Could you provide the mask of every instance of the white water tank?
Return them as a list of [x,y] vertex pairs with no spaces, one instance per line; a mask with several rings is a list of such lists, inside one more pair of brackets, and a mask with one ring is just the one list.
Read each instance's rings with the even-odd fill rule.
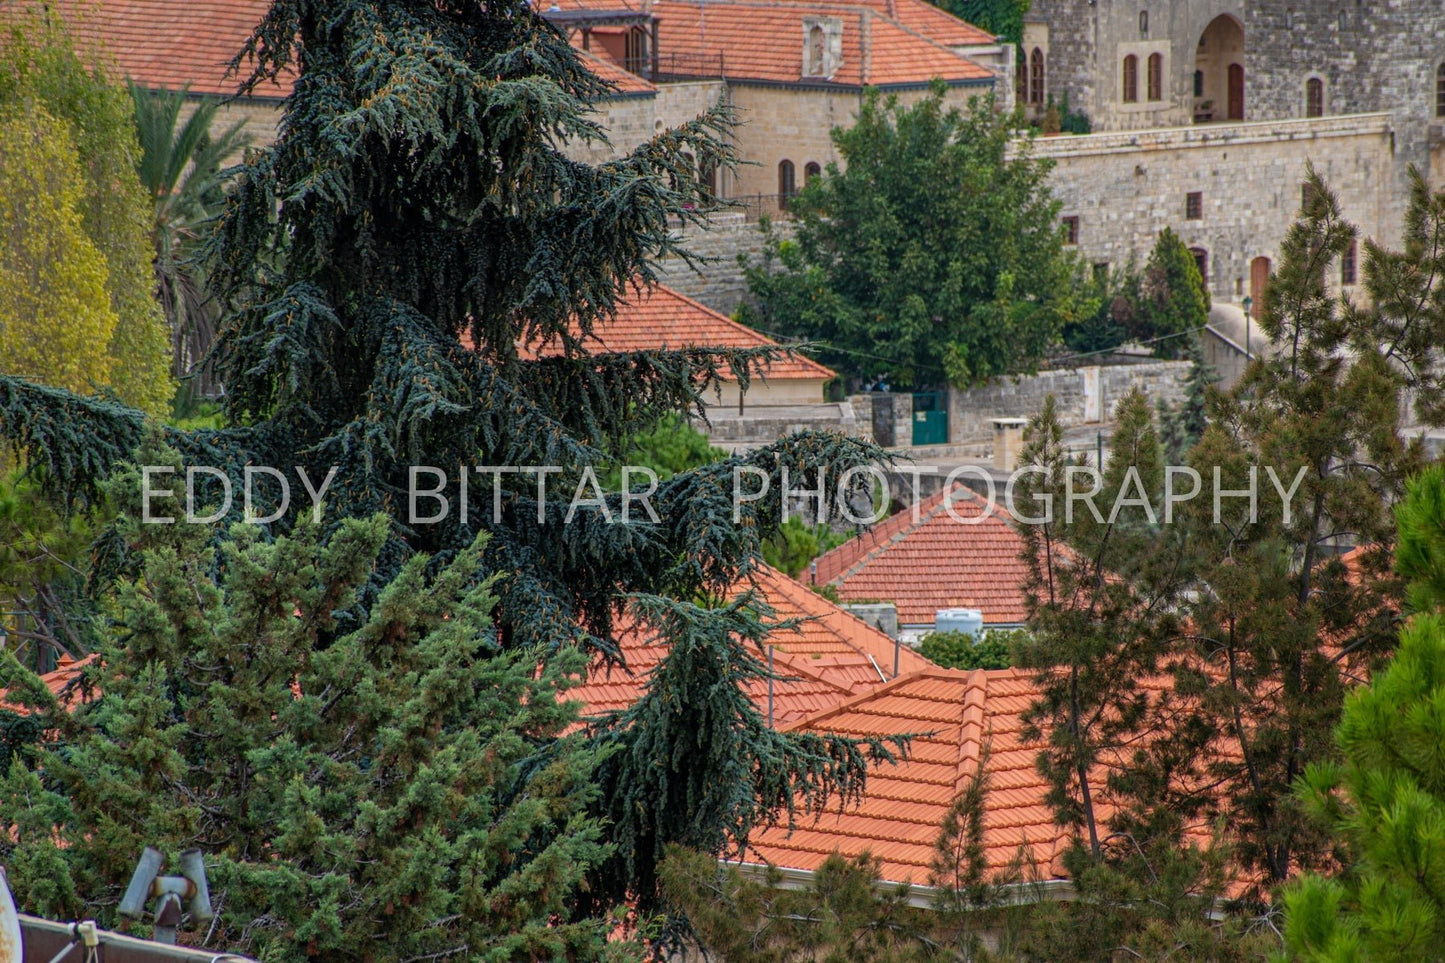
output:
[[982,633],[983,617],[981,610],[966,608],[951,608],[936,611],[935,631],[942,632],[952,631],[966,633],[978,639]]

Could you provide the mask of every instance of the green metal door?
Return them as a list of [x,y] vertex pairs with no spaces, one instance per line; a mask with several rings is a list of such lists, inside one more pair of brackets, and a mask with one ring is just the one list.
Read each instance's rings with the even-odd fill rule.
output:
[[912,444],[916,446],[946,444],[948,440],[948,420],[944,392],[925,392],[913,394],[913,415]]

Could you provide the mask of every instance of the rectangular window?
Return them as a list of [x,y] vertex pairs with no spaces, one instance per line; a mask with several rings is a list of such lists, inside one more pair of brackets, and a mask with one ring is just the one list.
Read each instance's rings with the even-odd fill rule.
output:
[[1076,216],[1068,216],[1061,219],[1064,227],[1064,243],[1067,245],[1077,245],[1079,234],[1079,218]]
[[1342,256],[1341,263],[1341,285],[1349,286],[1357,283],[1357,243],[1352,241]]
[[1202,192],[1195,191],[1187,193],[1186,198],[1186,213],[1185,215],[1187,220],[1198,220],[1202,219]]

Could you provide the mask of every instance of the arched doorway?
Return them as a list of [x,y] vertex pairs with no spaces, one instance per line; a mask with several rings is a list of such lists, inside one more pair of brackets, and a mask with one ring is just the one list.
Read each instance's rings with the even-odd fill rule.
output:
[[1221,15],[1212,20],[1200,36],[1196,52],[1196,73],[1194,107],[1195,123],[1245,119],[1244,33],[1242,25],[1233,16]]
[[1265,292],[1268,286],[1269,278],[1272,265],[1269,257],[1261,256],[1252,259],[1250,267],[1250,293],[1256,313],[1262,308]]

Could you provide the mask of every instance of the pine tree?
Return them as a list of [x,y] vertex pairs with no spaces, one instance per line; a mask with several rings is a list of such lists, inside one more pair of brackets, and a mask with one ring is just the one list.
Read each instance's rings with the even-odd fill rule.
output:
[[[1395,253],[1367,244],[1366,279],[1381,291],[1370,310],[1328,296],[1324,280],[1329,263],[1347,250],[1355,235],[1326,187],[1311,170],[1302,215],[1286,236],[1281,268],[1265,299],[1260,328],[1279,350],[1253,362],[1238,387],[1210,402],[1209,425],[1187,456],[1203,487],[1160,531],[1156,568],[1120,558],[1080,606],[1104,610],[1125,591],[1149,618],[1082,625],[1075,645],[1104,630],[1113,641],[1098,644],[1116,660],[1136,651],[1139,675],[1154,675],[1158,707],[1141,713],[1138,726],[1117,734],[1148,733],[1117,761],[1108,781],[1116,826],[1127,825],[1133,838],[1168,840],[1186,820],[1220,824],[1234,880],[1253,882],[1256,895],[1310,867],[1327,865],[1334,856],[1331,842],[1295,801],[1292,788],[1307,766],[1332,756],[1331,729],[1340,715],[1347,677],[1360,675],[1392,647],[1401,586],[1383,569],[1394,536],[1388,508],[1425,459],[1420,445],[1403,434],[1407,395],[1416,398],[1416,418],[1437,418],[1441,376],[1431,362],[1427,341],[1445,335],[1445,317],[1433,288],[1445,264],[1424,241],[1445,224],[1445,196],[1431,197],[1418,179],[1404,251]],[[1087,742],[1057,747],[1063,760],[1122,744],[1114,733],[1089,727]],[[1076,783],[1065,796],[1061,815],[1077,822],[1084,795]],[[1416,295],[1407,303],[1386,295],[1396,277]],[[1359,548],[1352,571],[1339,558],[1346,538]],[[1140,864],[1128,874],[1136,884],[1152,878],[1153,869]],[[1069,533],[1068,545],[1076,551],[1080,533]]]
[[1185,395],[1177,407],[1167,408],[1161,403],[1159,409],[1159,430],[1166,463],[1172,465],[1183,465],[1189,450],[1200,438],[1208,424],[1209,392],[1218,379],[1217,371],[1205,360],[1198,336],[1192,336],[1184,355],[1190,360],[1190,369],[1185,384]]
[[[365,613],[420,552],[441,572],[486,533],[475,574],[498,577],[494,616],[503,648],[553,658],[577,648],[617,658],[612,621],[627,605],[721,594],[758,560],[761,542],[782,520],[778,497],[734,505],[734,482],[745,467],[779,490],[785,469],[796,479],[822,477],[830,501],[844,469],[874,461],[879,449],[832,435],[803,432],[742,456],[677,474],[651,496],[658,522],[636,507],[627,520],[619,492],[572,507],[591,471],[604,471],[632,436],[667,412],[701,412],[701,396],[726,375],[746,388],[755,370],[781,353],[773,348],[589,354],[587,338],[634,282],[650,283],[655,260],[676,250],[672,222],[698,218],[708,200],[693,171],[734,160],[722,138],[731,120],[720,108],[595,167],[571,159],[565,145],[602,136],[588,110],[607,88],[530,2],[458,0],[419,5],[401,0],[275,0],[246,46],[246,90],[288,68],[300,71],[277,141],[245,164],[208,245],[213,287],[226,307],[215,360],[226,394],[226,429],[167,434],[187,463],[219,466],[239,489],[246,464],[305,471],[314,485],[336,470],[325,500],[327,526],[384,513],[392,522],[358,609],[316,634],[318,651],[365,624]],[[0,429],[62,500],[94,498],[101,478],[134,456],[143,430],[138,412],[0,378]],[[864,777],[858,754],[821,771],[790,735],[792,777],[817,799],[831,789],[850,796]],[[450,512],[432,525],[410,518],[411,467],[436,466],[451,475]],[[722,811],[669,812],[667,828],[686,818],[710,840],[737,824],[739,798],[730,794]],[[494,518],[488,476],[473,476],[469,514],[461,511],[456,473],[477,464],[520,469],[499,479],[502,510]],[[734,700],[727,687],[684,686],[689,709],[725,716]],[[768,760],[779,743],[736,745],[743,758]],[[561,355],[534,361],[518,344],[560,345]],[[620,855],[645,876],[653,849]],[[780,796],[771,786],[750,821],[765,819]],[[602,902],[638,892],[629,886],[592,890]],[[306,510],[294,510],[269,530],[283,535]],[[125,571],[127,560],[118,550],[101,556],[109,568]],[[216,485],[199,491],[199,503],[220,502]],[[267,488],[256,512],[274,508],[275,489]],[[659,743],[665,732],[629,736]],[[618,839],[644,839],[623,827]]]
[[[192,846],[203,850],[218,918],[204,945],[278,961],[465,959],[604,959],[627,950],[607,943],[611,924],[603,917],[569,921],[584,878],[609,852],[603,824],[591,815],[599,753],[578,736],[560,737],[579,711],[564,695],[583,664],[575,650],[539,669],[536,650],[499,651],[492,623],[493,579],[477,577],[480,543],[429,574],[426,556],[414,555],[349,630],[318,651],[316,640],[336,633],[337,613],[354,610],[388,536],[390,519],[346,520],[325,540],[311,524],[268,542],[256,526],[236,526],[216,550],[203,526],[124,524],[139,562],[139,575],[118,587],[114,622],[84,680],[92,700],[63,705],[6,650],[0,675],[11,702],[29,706],[60,739],[23,752],[0,785],[4,857],[18,900],[35,913],[119,924],[114,905],[143,847],[153,845],[169,856]],[[131,503],[136,476],[117,481],[117,497]],[[153,452],[154,465],[175,457]]]
[[1334,734],[1344,758],[1310,765],[1299,787],[1301,797],[1344,850],[1339,877],[1307,876],[1292,885],[1285,897],[1285,936],[1289,959],[1307,961],[1349,961],[1373,959],[1429,959],[1437,957],[1445,935],[1445,869],[1445,772],[1437,748],[1445,742],[1440,706],[1445,695],[1445,596],[1440,593],[1441,534],[1445,529],[1445,473],[1437,465],[1412,481],[1405,499],[1396,509],[1400,538],[1396,548],[1396,567],[1409,581],[1417,613],[1402,631],[1396,655],[1385,670],[1348,698]]

